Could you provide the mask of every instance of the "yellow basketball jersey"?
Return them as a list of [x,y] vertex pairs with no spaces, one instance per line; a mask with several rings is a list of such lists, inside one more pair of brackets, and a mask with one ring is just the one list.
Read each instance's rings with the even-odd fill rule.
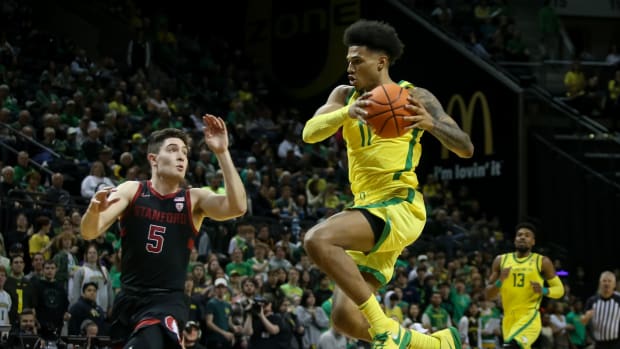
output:
[[536,253],[532,253],[526,257],[519,259],[514,252],[501,255],[501,265],[500,269],[511,267],[510,275],[503,281],[500,291],[502,303],[505,311],[510,311],[532,309],[538,309],[542,299],[542,294],[534,293],[531,282],[537,282],[544,287],[544,279],[541,273],[542,260],[542,256]]
[[[351,188],[355,198],[355,205],[359,206],[377,202],[396,197],[407,197],[409,189],[417,189],[418,181],[415,171],[421,157],[421,148],[420,139],[424,131],[415,129],[399,137],[393,138],[381,138],[376,136],[369,126],[353,118],[348,118],[343,125],[343,137],[347,144],[348,153],[349,179],[352,184]],[[347,98],[347,105],[352,104],[359,96],[359,92],[355,91]],[[399,85],[406,88],[413,88],[412,84],[406,81],[401,81]]]

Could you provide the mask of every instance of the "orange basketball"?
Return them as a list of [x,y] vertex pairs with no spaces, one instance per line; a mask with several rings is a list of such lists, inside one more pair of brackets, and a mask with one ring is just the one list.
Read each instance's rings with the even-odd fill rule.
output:
[[391,138],[401,136],[408,131],[404,128],[412,123],[403,120],[400,116],[410,115],[411,113],[405,110],[404,106],[410,102],[406,101],[409,94],[406,89],[393,82],[388,84],[380,85],[370,91],[372,95],[367,99],[373,102],[365,108],[368,113],[366,120],[368,124],[373,130],[375,134],[383,138]]

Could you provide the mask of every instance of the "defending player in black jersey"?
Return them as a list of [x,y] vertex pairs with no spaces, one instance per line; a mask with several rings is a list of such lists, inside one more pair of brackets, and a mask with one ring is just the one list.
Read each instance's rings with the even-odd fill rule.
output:
[[153,132],[149,140],[147,157],[151,167],[151,179],[143,182],[128,181],[115,188],[106,188],[97,192],[93,197],[81,223],[81,232],[84,239],[91,240],[102,234],[119,218],[121,226],[122,270],[122,289],[115,299],[112,314],[111,337],[128,348],[139,349],[175,348],[181,346],[180,325],[187,321],[188,309],[184,302],[183,293],[186,270],[194,237],[205,216],[215,220],[226,220],[242,216],[247,208],[246,193],[228,150],[228,137],[225,123],[221,118],[207,114],[202,118],[205,124],[204,135],[205,142],[218,159],[225,180],[226,194],[220,195],[204,189],[182,189],[180,185],[184,179],[188,165],[188,137],[183,131],[171,128]]

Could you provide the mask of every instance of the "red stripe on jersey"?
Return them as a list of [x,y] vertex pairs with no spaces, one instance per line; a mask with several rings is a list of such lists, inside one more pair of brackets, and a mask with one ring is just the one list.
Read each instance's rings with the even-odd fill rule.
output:
[[137,323],[134,329],[134,331],[136,331],[144,327],[153,325],[161,323],[162,322],[158,319],[154,318],[146,318],[148,319],[144,319]]
[[199,231],[198,230],[194,224],[193,217],[193,213],[191,201],[190,189],[187,189],[185,193],[185,200],[186,202],[189,221],[193,231],[194,235],[194,236],[198,236]]

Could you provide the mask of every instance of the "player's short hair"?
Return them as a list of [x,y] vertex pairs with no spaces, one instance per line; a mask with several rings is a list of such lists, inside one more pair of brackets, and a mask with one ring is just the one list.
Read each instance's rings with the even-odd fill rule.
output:
[[188,135],[184,131],[174,128],[164,128],[166,129],[159,130],[152,133],[149,138],[147,150],[148,153],[158,153],[162,145],[166,139],[173,138],[180,138],[189,149],[189,143],[190,141]]
[[529,222],[520,222],[522,223],[518,223],[515,228],[515,233],[522,229],[522,228],[530,230],[533,234],[535,238],[537,234],[537,228],[533,223]]
[[391,65],[403,55],[404,45],[400,39],[396,31],[391,25],[385,22],[372,20],[360,19],[349,26],[344,32],[343,41],[347,47],[354,46],[365,46],[374,51],[383,51],[388,57]]

